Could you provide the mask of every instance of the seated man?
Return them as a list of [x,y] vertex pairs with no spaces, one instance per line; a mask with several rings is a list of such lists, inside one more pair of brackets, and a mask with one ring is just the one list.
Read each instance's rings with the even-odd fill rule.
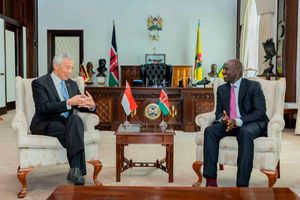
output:
[[253,140],[260,136],[264,136],[266,132],[269,120],[266,114],[266,101],[261,86],[258,82],[242,78],[243,67],[240,61],[236,59],[228,60],[224,65],[223,72],[225,83],[217,88],[216,122],[212,125],[206,128],[204,132],[204,169],[203,176],[207,179],[206,186],[217,186],[217,167],[219,148],[219,143],[222,138],[228,136],[235,136],[238,142],[237,175],[236,185],[239,187],[248,187],[253,164],[254,145]]
[[73,109],[78,109],[81,111],[86,111],[91,112],[95,111],[95,104],[91,96],[87,91],[86,94],[80,94],[76,82],[70,79],[69,78],[73,69],[73,61],[69,54],[64,53],[54,56],[53,61],[52,72],[34,80],[32,83],[33,98],[35,103],[35,113],[30,126],[31,133],[56,137],[62,145],[67,151],[67,157],[69,162],[70,168],[67,179],[71,182],[77,185],[83,185],[85,182],[83,177],[86,173],[86,169],[84,153],[84,129],[83,124],[78,115],[73,114]]

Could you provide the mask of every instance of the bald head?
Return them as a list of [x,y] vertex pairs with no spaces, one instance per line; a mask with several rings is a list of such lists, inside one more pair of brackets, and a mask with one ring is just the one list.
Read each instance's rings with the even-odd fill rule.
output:
[[234,83],[242,77],[243,69],[242,63],[237,59],[231,59],[227,61],[226,61],[224,65],[223,72],[224,79],[227,83],[228,82]]

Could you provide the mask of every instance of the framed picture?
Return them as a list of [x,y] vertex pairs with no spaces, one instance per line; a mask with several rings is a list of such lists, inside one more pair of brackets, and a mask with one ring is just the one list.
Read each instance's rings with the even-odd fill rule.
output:
[[165,64],[166,60],[166,55],[164,54],[145,54],[145,63],[148,64]]

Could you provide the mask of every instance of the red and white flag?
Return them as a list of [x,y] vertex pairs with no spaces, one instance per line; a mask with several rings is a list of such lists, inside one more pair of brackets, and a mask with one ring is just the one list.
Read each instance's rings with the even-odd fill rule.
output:
[[126,80],[126,87],[121,103],[125,112],[127,116],[134,110],[137,108],[137,105],[132,95],[130,86],[128,82]]

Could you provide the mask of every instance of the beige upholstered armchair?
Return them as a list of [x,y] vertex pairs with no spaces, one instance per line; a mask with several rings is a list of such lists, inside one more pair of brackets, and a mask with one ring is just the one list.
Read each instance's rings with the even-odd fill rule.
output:
[[[18,193],[19,198],[25,197],[27,191],[26,176],[32,169],[34,167],[63,164],[68,163],[65,149],[62,147],[57,138],[43,135],[31,135],[29,128],[30,124],[35,111],[34,100],[33,102],[31,83],[34,79],[22,79],[19,75],[16,79],[16,112],[11,126],[17,131],[18,136],[17,147],[18,145],[19,166],[17,172],[18,178],[22,185],[22,190]],[[94,166],[94,170],[93,179],[96,185],[102,185],[97,179],[98,174],[102,168],[102,164],[99,160],[99,142],[100,138],[99,131],[94,128],[98,124],[99,120],[97,115],[90,113],[82,113],[78,112],[77,114],[80,116],[84,124],[85,134],[85,154],[87,162]],[[75,79],[80,91],[84,91],[84,83],[82,78],[79,77]]]
[[[283,117],[284,102],[286,86],[286,82],[284,78],[276,81],[270,81],[257,78],[251,80],[254,80],[260,82],[266,99],[267,115],[270,120],[267,130],[267,137],[260,137],[254,140],[254,153],[253,168],[260,169],[263,173],[267,175],[269,180],[268,184],[271,188],[275,183],[280,172],[279,163],[281,148],[281,136],[285,123]],[[222,79],[216,79],[213,90],[214,90],[214,100],[215,104],[212,112],[200,114],[195,119],[196,124],[201,127],[201,131],[196,134],[196,142],[197,146],[196,151],[196,160],[193,164],[193,168],[198,176],[198,179],[194,186],[200,186],[202,179],[201,167],[203,164],[203,143],[204,135],[203,133],[206,127],[210,125],[215,121],[216,99],[216,92],[218,86],[224,83]],[[236,166],[237,162],[238,146],[236,138],[232,136],[229,136],[221,139],[219,149],[219,156],[218,161],[222,170],[223,164]]]

